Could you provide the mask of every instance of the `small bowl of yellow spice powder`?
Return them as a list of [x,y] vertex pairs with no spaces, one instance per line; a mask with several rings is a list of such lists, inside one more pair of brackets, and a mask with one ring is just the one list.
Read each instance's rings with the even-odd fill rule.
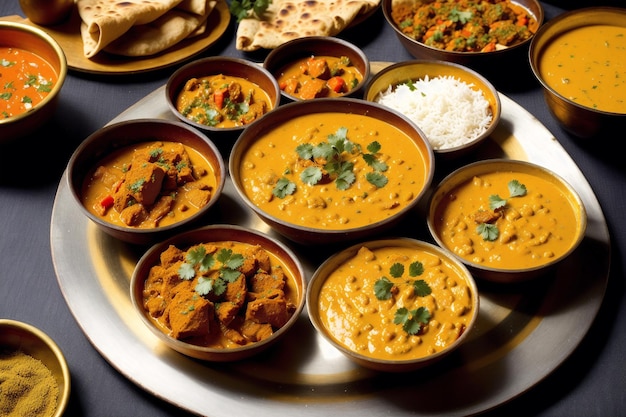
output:
[[27,416],[50,417],[60,417],[64,412],[68,402],[70,393],[70,373],[63,353],[54,341],[46,334],[32,325],[9,319],[0,319],[0,415],[8,417]]

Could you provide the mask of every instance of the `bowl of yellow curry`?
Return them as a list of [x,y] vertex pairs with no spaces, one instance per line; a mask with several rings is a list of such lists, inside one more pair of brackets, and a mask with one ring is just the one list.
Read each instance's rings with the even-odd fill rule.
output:
[[37,416],[60,417],[64,414],[69,401],[71,388],[71,375],[64,354],[54,340],[40,329],[28,323],[9,319],[0,319],[0,378],[2,389],[0,400],[2,415],[11,416]]
[[260,65],[242,58],[213,56],[192,61],[174,72],[167,81],[165,94],[168,105],[172,112],[182,121],[211,134],[226,137],[239,134],[243,129],[261,118],[280,104],[281,94],[275,78],[264,68]]
[[432,60],[410,60],[389,65],[373,76],[365,88],[364,95],[365,100],[376,102],[402,113],[416,123],[426,135],[436,155],[446,159],[456,158],[465,155],[478,147],[494,132],[500,120],[501,104],[497,90],[488,80],[474,70],[456,63]]
[[307,292],[307,309],[310,320],[321,336],[350,359],[364,367],[384,372],[405,372],[423,368],[439,361],[459,348],[469,337],[478,317],[479,297],[476,284],[469,270],[448,251],[430,243],[414,239],[399,237],[362,242],[337,252],[320,265],[311,278]]
[[606,7],[595,7],[581,9],[565,13],[550,21],[538,31],[530,46],[529,55],[530,63],[533,73],[542,86],[545,100],[552,115],[565,130],[582,139],[613,135],[626,129],[626,44],[626,9]]
[[287,336],[289,331],[297,322],[304,307],[307,282],[303,268],[295,254],[281,242],[255,230],[233,225],[212,225],[182,233],[153,246],[140,258],[132,275],[130,289],[131,300],[141,319],[154,335],[168,347],[193,358],[216,362],[230,362],[250,357],[265,350]]
[[327,244],[359,239],[381,233],[396,225],[403,217],[414,211],[431,183],[434,173],[434,154],[426,137],[416,125],[404,116],[377,104],[351,98],[321,98],[285,104],[244,130],[234,145],[229,160],[229,170],[235,189],[246,205],[261,219],[279,233],[296,242],[306,244]]
[[52,118],[57,107],[61,90],[68,71],[65,54],[59,44],[43,30],[32,26],[15,22],[0,22],[0,77],[2,81],[0,85],[0,143],[14,140],[34,132]]
[[66,179],[74,200],[84,214],[102,231],[118,239],[135,244],[152,244],[192,226],[206,215],[219,199],[225,183],[226,167],[220,152],[212,141],[202,132],[181,122],[161,119],[134,119],[108,125],[96,131],[82,142],[75,151],[68,162]]
[[493,159],[473,163],[464,166],[451,173],[438,184],[431,198],[427,223],[431,234],[439,245],[449,250],[465,264],[475,276],[491,281],[506,283],[521,282],[547,275],[560,263],[573,253],[584,238],[587,224],[587,217],[585,207],[575,189],[562,178],[546,168],[526,161]]
[[418,59],[431,59],[452,62],[468,66],[488,76],[510,82],[512,73],[525,69],[528,47],[534,35],[543,22],[544,12],[541,3],[537,0],[494,0],[490,1],[448,0],[435,1],[425,0],[382,0],[382,8],[386,22],[393,30],[400,42],[411,55]]
[[354,97],[359,93],[369,78],[370,72],[369,60],[363,51],[354,44],[338,38],[327,36],[311,36],[292,40],[281,45],[271,51],[264,61],[263,65],[277,80],[282,95],[291,101],[321,98]]

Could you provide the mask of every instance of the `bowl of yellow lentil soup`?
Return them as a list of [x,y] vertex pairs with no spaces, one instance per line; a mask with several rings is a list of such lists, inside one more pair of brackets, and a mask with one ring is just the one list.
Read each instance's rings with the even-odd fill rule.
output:
[[207,219],[209,213],[219,200],[226,180],[226,165],[218,148],[204,133],[180,121],[148,118],[129,120],[110,124],[94,132],[79,145],[72,155],[68,163],[66,178],[72,197],[84,215],[102,231],[117,239],[134,244],[146,245],[153,244],[177,233],[195,226],[203,219]]
[[537,0],[443,0],[434,2],[429,0],[382,0],[382,9],[387,24],[392,28],[400,42],[411,55],[418,59],[431,59],[452,62],[467,66],[484,74],[489,74],[489,79],[496,78],[510,81],[512,72],[520,71],[526,62],[528,47],[534,35],[545,19],[542,4]]
[[34,132],[52,118],[57,108],[60,95],[68,71],[66,57],[60,45],[42,29],[18,22],[0,22],[0,78],[2,82],[0,86],[0,143],[15,140]]
[[439,361],[453,352],[468,338],[476,322],[479,311],[479,296],[475,281],[467,268],[448,251],[428,242],[402,237],[368,241],[359,243],[335,253],[320,265],[311,278],[307,292],[307,311],[312,324],[322,337],[350,359],[366,368],[387,372],[406,372],[423,368]]
[[491,281],[505,283],[523,282],[545,275],[574,252],[584,238],[587,222],[585,206],[576,191],[562,178],[548,169],[526,161],[493,159],[471,163],[456,170],[443,179],[436,187],[431,197],[427,222],[429,230],[437,244],[449,250],[464,263],[476,277]]
[[388,230],[414,209],[425,194],[434,176],[434,156],[431,146],[419,128],[404,116],[375,103],[353,98],[330,98],[292,102],[279,107],[257,123],[245,129],[233,147],[229,160],[229,170],[235,189],[246,205],[262,220],[279,233],[295,242],[305,244],[324,244],[344,242],[370,236]]
[[30,324],[16,320],[6,319],[0,319],[0,378],[2,390],[0,396],[0,414],[4,416],[20,416],[61,417],[67,407],[71,389],[71,376],[65,357],[58,345],[46,333]]
[[456,158],[464,155],[476,148],[492,134],[500,121],[501,103],[497,90],[486,78],[470,68],[451,62],[431,60],[410,60],[392,64],[382,69],[371,78],[364,91],[364,99],[384,105],[405,115],[417,124],[425,134],[432,146],[436,156],[448,159]]
[[626,9],[607,7],[593,7],[580,9],[562,14],[551,20],[538,31],[530,46],[529,58],[532,71],[543,88],[545,100],[552,115],[567,131],[582,139],[595,138],[626,130],[626,47]]

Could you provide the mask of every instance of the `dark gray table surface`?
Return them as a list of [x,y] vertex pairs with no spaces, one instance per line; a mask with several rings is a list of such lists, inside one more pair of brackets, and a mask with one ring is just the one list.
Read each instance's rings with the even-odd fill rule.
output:
[[[183,416],[184,412],[154,397],[128,380],[108,363],[88,341],[69,310],[58,285],[51,257],[50,238],[50,218],[57,186],[71,153],[82,140],[126,109],[165,83],[176,67],[132,76],[109,76],[91,75],[70,71],[54,119],[40,130],[24,140],[0,147],[0,317],[24,321],[39,327],[57,341],[67,358],[72,377],[72,395],[66,415],[92,417]],[[599,314],[583,342],[560,367],[529,391],[508,403],[485,414],[491,416],[524,416],[613,417],[626,416],[626,300],[624,289],[624,273],[626,253],[626,172],[620,144],[625,132],[618,132],[602,141],[583,142],[562,130],[549,113],[538,84],[528,72],[527,79],[498,83],[496,87],[531,113],[552,133],[577,163],[593,189],[605,215],[611,237],[612,261],[607,292]],[[412,59],[386,25],[382,13],[378,12],[366,22],[340,35],[361,47],[372,61],[398,61]],[[246,54],[236,50],[234,44],[236,25],[233,19],[223,39],[200,56],[221,55],[241,57],[261,63],[266,52]],[[597,5],[621,5],[623,0],[590,2],[567,0],[555,0],[543,4],[547,20],[570,8]],[[1,0],[0,16],[23,15],[16,0]]]

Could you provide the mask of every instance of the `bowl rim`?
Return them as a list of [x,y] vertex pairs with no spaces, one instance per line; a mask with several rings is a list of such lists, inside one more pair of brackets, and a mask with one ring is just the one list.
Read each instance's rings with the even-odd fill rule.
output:
[[[558,92],[546,83],[541,74],[539,66],[539,57],[547,45],[553,40],[565,33],[574,29],[586,26],[601,24],[601,23],[586,22],[582,25],[564,28],[555,32],[554,34],[545,34],[555,28],[556,25],[575,19],[593,12],[605,15],[622,15],[625,21],[624,27],[626,28],[626,9],[622,8],[606,6],[594,6],[571,10],[559,15],[540,26],[531,40],[528,53],[528,59],[531,70],[536,79],[545,90],[562,101],[582,111],[613,117],[626,117],[626,111],[622,113],[606,111],[582,105],[571,100]],[[549,36],[544,40],[542,36]]]
[[[264,115],[247,125],[222,128],[199,123],[187,118],[177,110],[174,100],[182,88],[189,77],[183,77],[184,73],[188,71],[192,68],[201,66],[206,64],[223,62],[237,65],[241,67],[250,68],[262,75],[272,84],[273,91],[266,91],[270,97],[274,92],[275,98],[272,103],[273,108],[268,110],[266,114],[274,110],[279,107],[281,99],[281,90],[274,76],[263,66],[245,58],[215,55],[194,60],[180,67],[169,76],[165,86],[165,99],[170,110],[179,120],[192,126],[198,129],[219,133],[240,132],[248,126],[258,122]],[[205,74],[207,76],[216,75],[220,73],[219,71]],[[176,82],[179,78],[181,78],[181,82]]]
[[493,107],[486,96],[485,98],[489,103],[492,110],[492,120],[487,128],[482,134],[467,142],[453,147],[438,149],[433,149],[434,153],[442,156],[472,148],[487,139],[497,128],[500,122],[502,105],[499,92],[493,84],[484,76],[477,71],[465,65],[445,60],[422,58],[424,59],[412,59],[394,63],[382,69],[376,74],[372,76],[364,88],[364,99],[371,102],[376,103],[375,96],[368,100],[368,94],[374,83],[388,73],[403,67],[425,65],[438,66],[442,68],[453,68],[466,73],[480,82],[483,86],[477,87],[482,91],[484,86],[492,94],[494,98]]
[[[283,54],[286,49],[290,48],[294,45],[302,46],[303,50],[305,48],[314,49],[308,45],[325,44],[334,44],[339,45],[354,52],[363,61],[364,67],[363,79],[354,89],[339,97],[348,97],[364,89],[371,75],[371,67],[369,58],[360,47],[353,43],[344,39],[328,36],[316,35],[292,39],[271,50],[267,55],[262,63],[263,67],[271,73],[280,70],[281,66],[272,69],[268,68],[268,64],[279,54]],[[290,94],[281,89],[280,90],[281,95],[286,98],[293,101],[302,101],[306,100]],[[294,62],[293,58],[298,59],[302,58],[305,51],[299,51],[280,63],[289,62]],[[276,75],[272,74],[273,78],[278,78]]]
[[[335,252],[320,264],[311,277],[307,291],[306,303],[307,311],[311,324],[322,337],[332,345],[347,356],[361,362],[369,363],[376,367],[398,367],[428,363],[436,360],[450,353],[462,344],[469,336],[478,320],[480,304],[480,296],[476,281],[468,268],[452,253],[445,248],[417,238],[397,236],[399,237],[387,237],[359,242]],[[407,247],[412,247],[434,253],[447,259],[460,274],[461,272],[472,293],[473,314],[464,332],[452,343],[440,351],[433,354],[417,358],[402,360],[380,359],[358,353],[344,346],[329,335],[316,313],[318,305],[319,292],[329,274],[322,275],[322,273],[337,261],[343,263],[353,258],[361,247],[367,247],[376,249],[396,245]]]
[[[486,52],[472,52],[450,51],[430,46],[418,41],[402,32],[397,26],[390,15],[391,11],[391,4],[396,0],[381,0],[384,18],[399,38],[411,43],[419,46],[434,53],[442,53],[450,56],[463,57],[481,57],[502,55],[508,51],[515,50],[530,44],[536,33],[532,34],[530,38],[512,46],[503,49]],[[529,8],[521,4],[519,0],[512,0],[513,3],[523,8],[533,16],[537,21],[538,29],[542,27],[545,19],[545,12],[543,7],[538,0],[531,0],[537,7],[539,14],[535,15]]]
[[516,276],[521,277],[528,275],[534,277],[535,273],[549,269],[565,259],[576,250],[585,237],[588,219],[586,208],[578,192],[562,177],[550,169],[532,162],[520,160],[500,158],[492,158],[473,162],[459,167],[440,180],[433,190],[428,203],[427,226],[431,236],[440,247],[449,250],[435,231],[434,220],[434,212],[440,202],[438,198],[442,190],[447,190],[448,184],[457,185],[453,181],[459,175],[477,168],[485,167],[486,172],[492,172],[486,169],[491,166],[506,165],[526,168],[542,172],[558,181],[563,189],[567,190],[570,196],[571,206],[575,203],[578,208],[580,220],[579,231],[575,240],[567,251],[546,263],[521,269],[512,269],[498,268],[483,264],[479,264],[463,258],[453,252],[450,253],[472,270],[477,271],[484,271],[487,275],[483,277],[488,280],[503,281],[499,279],[494,279],[493,275],[504,274],[512,278]]
[[[392,216],[385,218],[373,223],[357,227],[342,229],[327,229],[320,227],[304,226],[281,219],[266,212],[254,204],[250,199],[236,177],[231,176],[233,172],[238,172],[236,165],[241,162],[241,158],[237,159],[233,157],[238,150],[242,156],[246,149],[242,149],[246,138],[246,130],[241,134],[234,144],[228,161],[231,178],[234,187],[241,200],[260,217],[269,219],[272,223],[279,224],[300,232],[311,234],[323,234],[331,239],[348,234],[365,232],[373,228],[379,228],[392,223],[415,208],[426,195],[434,177],[435,165],[434,151],[422,130],[412,121],[401,113],[380,104],[350,97],[343,97],[339,98],[321,98],[313,100],[301,100],[284,104],[272,112],[276,114],[284,113],[292,107],[299,106],[304,107],[316,106],[319,110],[310,113],[326,113],[325,104],[338,103],[346,104],[346,108],[351,104],[361,106],[373,106],[384,112],[390,113],[395,117],[401,118],[419,133],[424,142],[424,147],[427,153],[425,160],[430,162],[430,167],[424,180],[424,187],[409,204]],[[281,118],[280,124],[285,123]],[[298,116],[304,114],[299,112]]]
[[47,333],[31,324],[23,321],[5,318],[0,318],[0,330],[9,328],[19,332],[29,333],[46,346],[53,354],[60,368],[63,379],[63,385],[59,387],[59,394],[57,402],[57,406],[53,417],[61,417],[64,413],[68,405],[71,392],[71,375],[67,361],[64,354],[58,345]]
[[[42,29],[24,23],[7,21],[0,21],[0,31],[4,29],[9,29],[29,33],[41,39],[53,49],[59,60],[59,70],[57,75],[58,80],[48,95],[40,102],[31,109],[23,113],[7,118],[0,118],[0,129],[4,124],[16,123],[25,119],[33,114],[38,112],[49,103],[57,99],[67,77],[68,70],[67,59],[65,54],[59,43],[55,39]],[[49,62],[47,63],[52,66]]]
[[[140,240],[156,234],[166,233],[175,229],[193,222],[203,216],[217,201],[222,193],[225,186],[227,171],[225,162],[219,150],[213,141],[205,134],[192,126],[186,124],[181,121],[155,118],[143,118],[139,119],[130,119],[108,124],[94,132],[85,139],[81,143],[75,150],[70,158],[66,168],[67,174],[65,179],[72,196],[82,213],[97,225],[118,233],[130,233],[136,236],[140,236]],[[130,124],[134,125],[151,124],[168,124],[188,131],[202,140],[211,150],[215,154],[218,165],[212,168],[221,176],[211,199],[208,204],[189,217],[169,225],[146,229],[125,227],[111,223],[91,213],[81,202],[79,191],[74,188],[72,173],[81,154],[90,144],[92,138],[107,135],[110,131],[119,129]],[[145,138],[136,143],[149,142]],[[108,154],[98,157],[100,159]]]
[[[308,282],[306,273],[301,262],[294,252],[281,241],[258,230],[233,224],[212,224],[183,232],[155,244],[148,248],[138,260],[131,276],[130,285],[130,296],[133,308],[142,321],[152,333],[169,347],[177,351],[195,351],[203,355],[219,355],[225,358],[229,356],[237,357],[244,352],[261,350],[274,343],[296,323],[305,307]],[[198,239],[191,237],[200,234],[209,233],[216,230],[229,231],[233,230],[250,235],[275,245],[288,257],[295,267],[294,278],[301,286],[301,292],[296,309],[288,321],[268,338],[247,345],[225,349],[195,345],[169,336],[159,329],[147,316],[148,314],[137,298],[137,289],[142,289],[145,285],[139,281],[147,277],[139,274],[140,269],[146,265],[149,260],[159,254],[171,244],[190,246],[192,242],[201,243]],[[202,358],[203,360],[214,361],[215,359]]]

